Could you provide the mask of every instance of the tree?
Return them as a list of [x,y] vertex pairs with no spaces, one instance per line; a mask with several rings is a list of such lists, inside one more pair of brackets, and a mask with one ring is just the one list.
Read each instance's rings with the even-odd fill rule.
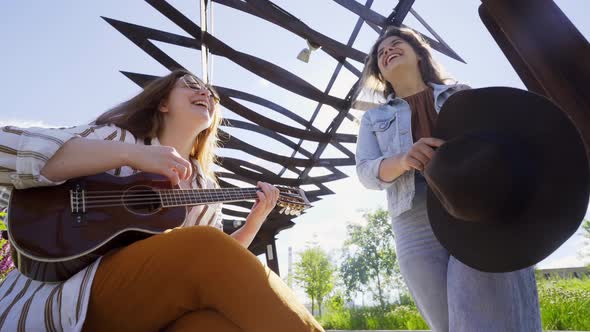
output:
[[365,213],[366,225],[348,224],[348,234],[344,244],[343,259],[340,271],[348,296],[358,292],[363,292],[365,288],[372,293],[374,300],[378,301],[382,309],[386,309],[390,292],[396,286],[403,285],[396,264],[396,256],[393,232],[390,223],[388,212],[382,209],[378,209],[373,213]]
[[582,235],[587,239],[584,243],[584,247],[581,248],[578,253],[580,259],[582,259],[590,268],[590,220],[584,220],[582,224],[582,230],[583,228]]
[[334,287],[334,276],[335,268],[331,262],[327,253],[317,245],[308,248],[299,254],[300,260],[295,264],[294,277],[295,281],[302,287],[310,298],[312,303],[312,315],[314,312],[316,302],[318,305],[319,315],[321,315],[322,304],[324,300]]

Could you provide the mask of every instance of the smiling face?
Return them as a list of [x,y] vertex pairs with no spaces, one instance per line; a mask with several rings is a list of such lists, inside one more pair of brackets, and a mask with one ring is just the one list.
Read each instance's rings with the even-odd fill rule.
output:
[[214,92],[200,80],[192,75],[185,75],[176,81],[165,102],[162,103],[160,110],[164,115],[166,125],[179,130],[187,130],[196,132],[197,134],[211,126],[214,116],[218,99]]
[[416,78],[425,83],[446,84],[454,81],[448,76],[444,77],[440,66],[433,58],[428,44],[420,34],[408,28],[401,28],[393,26],[388,28],[375,42],[371,48],[366,59],[360,83],[357,88],[356,93],[374,93],[386,98],[390,95],[395,95],[394,84],[406,82],[410,78]]
[[384,39],[379,45],[377,51],[377,63],[379,70],[384,77],[388,77],[392,74],[405,68],[418,68],[419,64],[419,58],[416,52],[410,44],[399,36],[391,36]]

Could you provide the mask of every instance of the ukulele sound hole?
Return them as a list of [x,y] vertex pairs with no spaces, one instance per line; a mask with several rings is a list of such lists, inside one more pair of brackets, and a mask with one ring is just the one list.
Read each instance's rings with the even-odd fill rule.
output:
[[160,196],[153,188],[146,186],[135,186],[128,189],[123,196],[124,207],[132,213],[140,215],[150,215],[158,212],[162,207]]

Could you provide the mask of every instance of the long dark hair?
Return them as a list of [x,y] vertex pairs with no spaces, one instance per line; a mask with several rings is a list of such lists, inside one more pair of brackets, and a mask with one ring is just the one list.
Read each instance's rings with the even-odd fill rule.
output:
[[[99,116],[95,121],[96,125],[112,124],[129,131],[138,139],[157,137],[161,130],[163,122],[163,113],[159,111],[161,104],[167,99],[177,80],[186,74],[195,75],[184,69],[178,69],[165,76],[155,79],[145,86],[143,91],[129,100],[118,105]],[[204,173],[215,181],[213,166],[216,162],[215,151],[219,144],[218,129],[222,119],[220,112],[217,108],[214,113],[212,123],[209,127],[198,134],[193,145],[191,157],[197,159]]]
[[433,57],[430,51],[430,47],[422,37],[411,29],[392,26],[387,29],[384,34],[375,41],[365,61],[365,65],[357,91],[357,96],[361,89],[367,88],[371,90],[375,93],[382,91],[383,97],[387,97],[391,94],[396,94],[390,83],[385,80],[379,69],[377,52],[380,44],[386,39],[393,36],[399,37],[411,45],[420,60],[418,65],[422,77],[425,83],[432,83],[443,84],[455,81],[449,77],[444,77],[442,67]]

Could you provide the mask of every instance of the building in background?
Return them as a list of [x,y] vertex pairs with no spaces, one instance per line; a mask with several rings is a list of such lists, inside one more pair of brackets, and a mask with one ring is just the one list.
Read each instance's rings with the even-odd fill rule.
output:
[[536,270],[537,278],[552,279],[571,279],[575,278],[579,279],[586,278],[590,278],[590,267],[576,267],[572,268],[564,268],[546,269]]

